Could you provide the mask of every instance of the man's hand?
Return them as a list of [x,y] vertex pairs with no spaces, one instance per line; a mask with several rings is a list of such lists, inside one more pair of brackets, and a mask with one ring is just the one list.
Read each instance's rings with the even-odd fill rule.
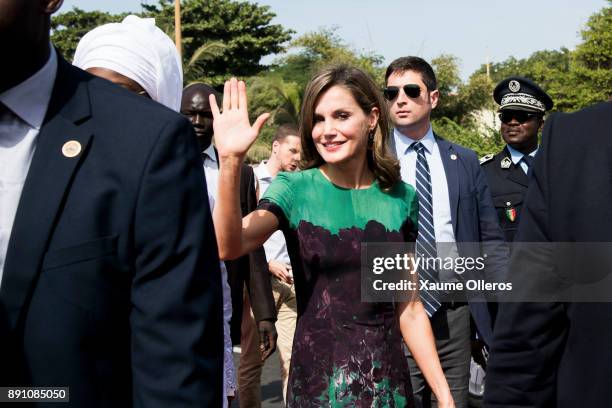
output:
[[474,361],[478,364],[484,369],[486,370],[489,355],[488,348],[484,342],[478,339],[472,339],[471,343],[472,355]]
[[262,361],[265,361],[276,349],[276,344],[278,335],[275,327],[275,323],[267,320],[263,320],[258,323],[259,334],[260,338],[260,349],[262,357]]
[[280,280],[287,283],[287,284],[292,285],[293,283],[293,277],[291,273],[291,265],[275,260],[273,260],[268,263],[269,272]]

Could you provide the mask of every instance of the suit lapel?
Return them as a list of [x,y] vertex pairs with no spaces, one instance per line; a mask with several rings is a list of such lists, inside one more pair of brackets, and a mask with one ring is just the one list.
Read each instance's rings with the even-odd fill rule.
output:
[[[2,284],[0,290],[0,306],[5,309],[11,329],[15,329],[22,315],[36,279],[54,227],[76,170],[86,155],[92,135],[85,127],[78,126],[75,122],[80,122],[90,116],[90,104],[87,83],[78,77],[86,78],[81,72],[71,67],[59,57],[58,73],[45,121],[37,138],[37,145],[20,199],[12,230],[8,248]],[[80,146],[80,152],[74,156],[75,150],[64,155],[63,147],[70,141],[72,146]]]
[[449,195],[449,199],[451,210],[451,219],[454,233],[456,234],[457,224],[457,216],[459,196],[459,182],[458,165],[459,157],[453,148],[452,144],[445,140],[434,134],[440,150],[440,154],[445,172]]

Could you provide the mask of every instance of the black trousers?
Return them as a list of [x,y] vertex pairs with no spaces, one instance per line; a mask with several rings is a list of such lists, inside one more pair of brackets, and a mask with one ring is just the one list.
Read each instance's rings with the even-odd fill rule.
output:
[[[444,307],[437,311],[430,320],[440,361],[454,400],[456,408],[468,408],[468,397],[469,375],[471,352],[470,338],[471,338],[469,305],[463,304],[461,306],[448,308]],[[437,402],[415,361],[413,357],[408,352],[408,361],[411,377],[411,381],[415,399],[416,408],[422,408],[437,407]]]

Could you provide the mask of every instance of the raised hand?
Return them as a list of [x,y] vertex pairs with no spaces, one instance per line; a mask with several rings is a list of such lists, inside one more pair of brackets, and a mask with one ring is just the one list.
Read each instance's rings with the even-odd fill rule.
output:
[[246,86],[244,81],[238,81],[235,77],[224,83],[223,104],[223,111],[221,114],[213,94],[208,97],[213,115],[213,126],[215,138],[215,145],[221,158],[236,157],[242,159],[255,140],[265,122],[270,116],[267,112],[258,117],[251,127],[248,115],[248,106],[246,92]]

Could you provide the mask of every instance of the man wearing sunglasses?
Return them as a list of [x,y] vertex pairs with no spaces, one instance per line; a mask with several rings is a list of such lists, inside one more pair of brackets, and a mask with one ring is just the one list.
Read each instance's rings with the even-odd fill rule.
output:
[[480,162],[487,177],[494,205],[507,242],[512,242],[518,226],[523,199],[527,189],[530,171],[538,146],[538,135],[543,125],[545,112],[551,109],[554,101],[538,85],[528,78],[516,77],[509,77],[500,82],[496,87],[493,94],[494,100],[500,105],[499,116],[501,123],[501,134],[503,139],[507,144],[501,152],[484,156]]
[[[414,186],[419,200],[419,215],[416,251],[418,257],[435,258],[456,257],[475,258],[481,256],[480,247],[486,248],[487,256],[483,280],[503,282],[508,255],[503,245],[503,234],[499,227],[484,173],[480,167],[476,153],[446,140],[433,132],[430,119],[432,110],[437,106],[439,95],[434,71],[426,61],[418,57],[402,57],[393,61],[386,71],[386,86],[383,92],[387,101],[394,130],[389,141],[391,151],[395,153],[400,163],[402,180]],[[475,323],[479,334],[487,342],[491,340],[493,319],[483,294],[479,292],[433,292],[422,290],[419,295],[429,316],[440,360],[457,408],[467,406],[471,348],[471,318]],[[417,407],[437,406],[431,391],[413,358],[409,356],[410,375]],[[450,284],[461,282],[468,278],[450,269],[423,269],[418,273],[421,280],[426,276],[437,283]]]

